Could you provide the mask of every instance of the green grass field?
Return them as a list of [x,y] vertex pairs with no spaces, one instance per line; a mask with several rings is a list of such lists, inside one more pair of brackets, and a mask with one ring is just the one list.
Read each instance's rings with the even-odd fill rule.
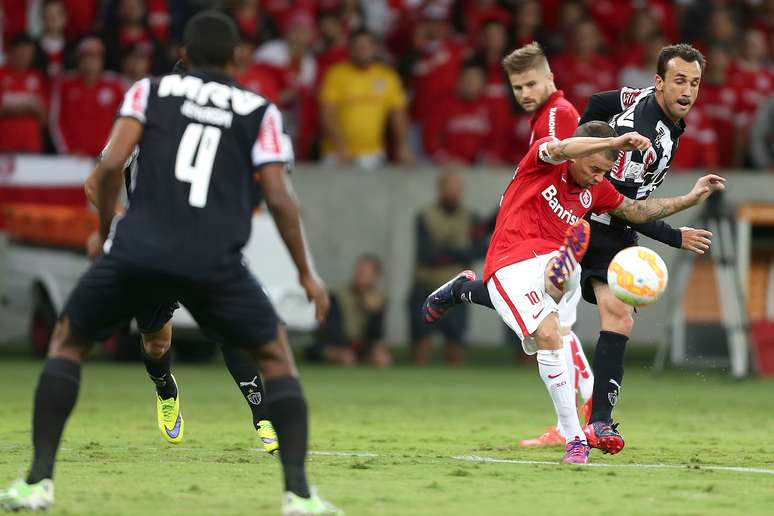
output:
[[[323,495],[353,515],[394,515],[623,514],[772,514],[774,495],[774,381],[733,382],[721,375],[681,371],[654,378],[641,366],[629,367],[617,413],[628,447],[613,458],[593,450],[591,463],[610,467],[589,467],[548,464],[472,462],[453,458],[459,456],[480,456],[517,461],[557,462],[561,457],[560,449],[525,451],[516,446],[518,437],[538,435],[553,419],[549,399],[534,367],[504,364],[453,368],[397,368],[386,370],[302,367],[302,375],[311,410],[310,476]],[[140,364],[86,363],[80,401],[66,431],[56,475],[57,502],[53,514],[199,515],[278,514],[280,498],[280,470],[275,459],[258,450],[248,411],[225,369],[217,365],[181,365],[176,368],[186,422],[186,441],[177,447],[167,445],[157,432],[152,388]],[[0,365],[0,481],[4,484],[25,471],[30,455],[29,432],[32,394],[40,363],[6,358]],[[761,472],[711,469],[707,466],[758,468]]]

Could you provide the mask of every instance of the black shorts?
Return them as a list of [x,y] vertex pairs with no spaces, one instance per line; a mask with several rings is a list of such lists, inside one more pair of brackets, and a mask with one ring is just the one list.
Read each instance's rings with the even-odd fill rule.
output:
[[168,321],[172,319],[174,313],[180,306],[179,302],[175,301],[170,303],[152,303],[148,304],[137,313],[135,317],[139,331],[144,334],[154,333],[160,331]]
[[147,312],[150,306],[160,312],[151,316],[153,324],[143,329],[150,329],[169,314],[171,308],[179,300],[190,312],[207,338],[225,344],[252,349],[276,339],[279,319],[263,288],[243,264],[215,272],[205,279],[194,279],[162,273],[117,260],[109,255],[102,255],[80,279],[64,307],[63,316],[69,317],[72,333],[79,337],[93,341],[106,339],[128,324],[131,319]]
[[630,228],[613,227],[594,221],[590,221],[591,235],[588,249],[581,263],[581,285],[583,298],[590,303],[596,304],[596,300],[591,279],[596,279],[607,284],[607,272],[609,264],[618,252],[625,248],[637,245],[638,241],[638,234]]
[[412,342],[425,338],[439,331],[443,337],[450,342],[465,343],[467,326],[468,308],[467,304],[456,306],[446,312],[442,318],[435,323],[431,324],[426,323],[422,311],[422,305],[426,298],[436,287],[426,287],[419,285],[413,285],[409,301],[410,321],[410,330]]

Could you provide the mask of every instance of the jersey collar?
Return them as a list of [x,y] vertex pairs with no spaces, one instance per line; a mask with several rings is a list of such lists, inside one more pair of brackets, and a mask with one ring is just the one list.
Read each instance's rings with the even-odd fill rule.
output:
[[235,80],[227,74],[218,70],[207,68],[195,68],[188,73],[188,75],[198,77],[206,81],[213,81],[230,85],[235,84]]
[[673,136],[679,137],[685,131],[686,125],[684,119],[682,119],[676,124],[666,115],[657,101],[655,95],[655,90],[649,95],[650,99],[653,103],[658,111],[660,119],[666,124]]

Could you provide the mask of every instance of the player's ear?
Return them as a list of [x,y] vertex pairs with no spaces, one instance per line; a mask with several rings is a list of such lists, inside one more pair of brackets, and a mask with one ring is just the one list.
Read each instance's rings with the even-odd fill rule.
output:
[[664,82],[663,79],[660,75],[656,74],[655,77],[655,87],[656,91],[661,92],[663,91]]
[[552,72],[548,72],[548,75],[547,73],[546,77],[549,81],[554,82],[554,74]]

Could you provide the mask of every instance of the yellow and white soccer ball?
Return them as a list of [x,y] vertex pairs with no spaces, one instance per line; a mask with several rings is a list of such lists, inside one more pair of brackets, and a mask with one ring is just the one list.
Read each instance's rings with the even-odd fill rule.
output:
[[668,282],[668,270],[662,258],[653,250],[640,246],[635,246],[624,249],[615,255],[608,268],[607,278],[609,287],[616,297],[625,303],[634,306],[642,306],[651,304],[658,300],[665,290]]

